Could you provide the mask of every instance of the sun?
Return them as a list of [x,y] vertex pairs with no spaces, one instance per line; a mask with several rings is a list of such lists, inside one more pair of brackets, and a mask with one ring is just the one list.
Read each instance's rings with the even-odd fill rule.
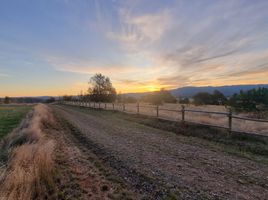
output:
[[148,85],[147,87],[146,85],[146,90],[152,92],[160,90],[160,87],[155,85]]

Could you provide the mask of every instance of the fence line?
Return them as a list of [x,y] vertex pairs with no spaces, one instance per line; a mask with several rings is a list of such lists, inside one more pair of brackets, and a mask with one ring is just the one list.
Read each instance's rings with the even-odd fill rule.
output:
[[[228,129],[229,133],[233,132],[234,131],[232,127],[233,123],[233,119],[238,119],[242,120],[249,121],[264,123],[268,123],[268,120],[251,118],[238,116],[239,115],[233,115],[233,114],[230,108],[228,112],[224,112],[206,111],[187,109],[186,110],[184,105],[181,105],[181,109],[180,110],[161,108],[159,105],[155,106],[141,105],[138,103],[135,105],[129,105],[122,103],[106,103],[94,102],[72,101],[62,101],[63,104],[78,106],[95,108],[99,109],[112,110],[116,111],[115,110],[124,112],[131,113],[141,114],[142,109],[140,108],[149,108],[155,110],[155,116],[158,118],[167,119],[162,117],[161,118],[160,111],[164,111],[180,113],[181,117],[181,122],[183,123],[188,122],[203,125],[216,127]],[[218,115],[223,115],[227,117],[228,121],[228,122],[227,126],[224,126],[192,121],[185,118],[186,113],[192,113],[200,113]],[[136,111],[127,111],[127,107],[137,108],[136,109]],[[255,133],[243,131],[244,133],[257,134],[261,134],[259,133]],[[108,106],[107,105],[111,104],[112,108]],[[242,132],[240,131],[236,131],[235,129],[235,132]],[[264,135],[264,136],[268,136],[268,135]]]

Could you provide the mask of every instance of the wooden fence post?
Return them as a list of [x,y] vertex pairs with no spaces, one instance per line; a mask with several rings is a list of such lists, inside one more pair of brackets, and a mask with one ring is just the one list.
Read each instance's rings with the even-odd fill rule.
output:
[[231,134],[232,130],[232,111],[233,110],[229,109],[228,119],[228,123],[229,127],[228,125],[229,130],[229,134]]
[[139,114],[139,101],[137,104],[137,114]]
[[101,103],[99,101],[99,110],[101,107]]
[[114,102],[112,105],[114,111]]
[[157,105],[156,108],[156,113],[158,119],[159,116],[159,105]]
[[105,111],[107,108],[107,104],[105,102]]
[[94,109],[95,107],[95,101],[94,103]]
[[185,106],[183,105],[181,106],[182,118],[182,123],[186,122],[185,121]]
[[123,111],[125,111],[125,104],[123,102]]

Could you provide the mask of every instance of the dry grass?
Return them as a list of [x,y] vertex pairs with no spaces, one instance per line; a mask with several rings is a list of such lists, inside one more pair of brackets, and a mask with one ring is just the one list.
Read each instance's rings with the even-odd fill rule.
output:
[[[224,127],[228,127],[228,119],[226,115],[209,114],[203,113],[198,113],[186,112],[185,117],[185,121],[200,123],[220,126]],[[268,123],[264,123],[249,121],[245,120],[233,119],[233,125],[232,127],[234,131],[248,132],[252,132],[261,134],[268,135]],[[170,120],[177,121],[181,120],[181,112],[178,112],[182,109],[180,104],[165,104],[159,107],[159,117]],[[200,106],[190,105],[186,105],[186,109],[198,110],[203,111],[224,112],[228,112],[228,110],[225,106],[207,105]],[[156,106],[144,103],[140,103],[140,114],[151,116],[156,116]],[[125,111],[132,113],[137,113],[137,104],[130,103],[125,105]],[[114,110],[123,110],[122,104],[115,104]],[[110,110],[113,108],[111,103],[107,103],[107,109]],[[160,109],[166,109],[173,110],[175,111],[162,110]],[[101,104],[101,108],[104,108],[104,104]],[[236,114],[240,116],[244,116],[244,114]],[[99,104],[96,104],[97,109],[98,108]]]
[[[215,125],[219,126],[228,127],[228,119],[226,115],[211,114],[203,113],[198,113],[186,112],[185,117],[186,121],[199,123]],[[232,125],[233,130],[238,131],[253,132],[268,135],[268,123],[263,123],[243,120],[233,119],[233,127]],[[161,106],[160,105],[159,109],[169,109],[177,111],[173,111],[159,110],[159,117],[171,120],[181,120],[181,113],[178,111],[182,108],[180,104],[165,104]],[[207,105],[201,106],[187,105],[186,109],[198,110],[202,111],[223,112],[228,112],[228,109],[224,106]],[[156,116],[156,109],[151,104],[146,106],[152,106],[152,108],[140,108],[140,113],[151,116]],[[240,116],[245,116],[242,114],[236,114]],[[125,108],[128,109],[128,103]],[[140,105],[145,105],[144,103]],[[137,110],[133,110],[134,112]]]
[[53,117],[48,107],[40,104],[36,106],[34,110],[27,115],[26,119],[22,122],[20,126],[5,138],[0,145],[1,151],[6,152],[7,154],[7,159],[4,167],[2,167],[2,172],[0,178],[0,199],[6,200],[21,199],[46,199],[53,190],[53,164],[54,166],[53,157],[53,153],[55,145],[54,141],[48,138],[42,131],[44,123],[48,123],[53,124]]

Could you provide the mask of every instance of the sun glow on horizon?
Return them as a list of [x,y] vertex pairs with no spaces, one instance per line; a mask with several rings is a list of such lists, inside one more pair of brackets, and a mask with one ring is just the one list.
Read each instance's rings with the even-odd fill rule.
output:
[[0,36],[0,96],[43,96],[76,95],[87,92],[89,78],[98,72],[110,78],[117,93],[138,93],[159,91],[163,88],[167,90],[190,86],[212,86],[258,84],[267,84],[268,68],[268,28],[267,24],[268,12],[268,1],[215,1],[205,0],[199,3],[185,0],[180,1],[174,0],[168,1],[154,0],[157,2],[153,6],[142,1],[123,0],[111,1],[70,1],[65,0],[40,2],[38,1],[24,2],[17,0],[15,5],[13,1],[4,1],[0,8]]

